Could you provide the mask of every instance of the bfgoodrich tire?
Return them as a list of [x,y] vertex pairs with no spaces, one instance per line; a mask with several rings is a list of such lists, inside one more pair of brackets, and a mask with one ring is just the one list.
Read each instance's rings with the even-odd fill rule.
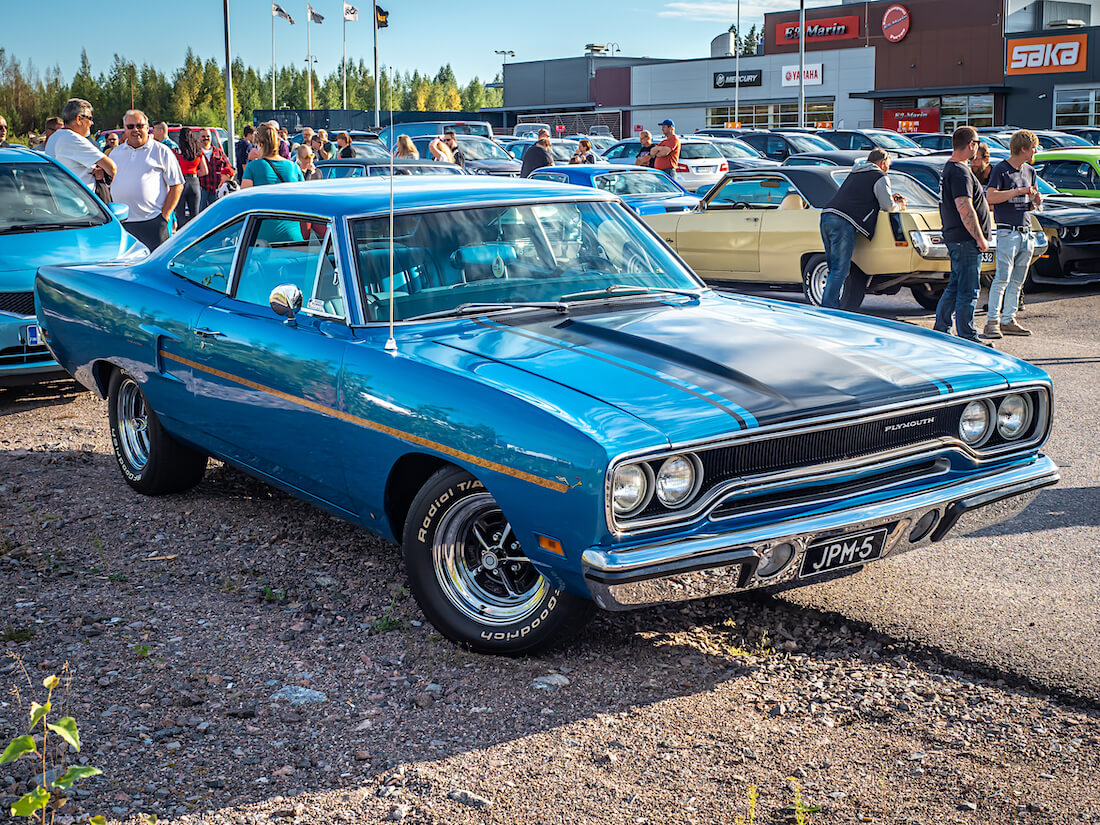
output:
[[[803,289],[806,299],[814,306],[822,307],[828,272],[826,257],[822,254],[808,256],[805,262],[802,273]],[[866,293],[866,277],[853,266],[841,290],[839,309],[855,312],[861,305]]]
[[553,588],[526,557],[499,505],[478,479],[457,468],[444,468],[432,476],[414,499],[404,529],[403,552],[411,590],[423,612],[442,635],[463,646],[479,652],[507,655],[531,653],[568,639],[582,628],[594,610],[593,602]]
[[109,381],[108,402],[110,433],[116,461],[127,483],[138,492],[148,495],[160,495],[182,492],[193,487],[201,480],[207,464],[206,456],[178,442],[163,429],[154,411],[148,405],[140,387],[132,377],[117,369]]

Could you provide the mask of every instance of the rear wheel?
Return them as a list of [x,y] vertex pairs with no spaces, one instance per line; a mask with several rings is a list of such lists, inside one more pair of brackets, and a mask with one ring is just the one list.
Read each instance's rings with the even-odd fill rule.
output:
[[495,499],[473,475],[453,467],[440,470],[426,483],[413,501],[404,532],[403,551],[411,589],[423,612],[443,636],[478,652],[512,655],[533,652],[567,639],[581,629],[595,610],[592,602],[555,589],[530,562]]
[[[802,274],[804,296],[811,304],[818,307],[823,306],[824,294],[828,276],[828,266],[824,254],[816,254],[808,257],[805,262]],[[866,290],[866,277],[853,267],[841,290],[839,309],[854,311],[861,306]]]
[[911,285],[910,289],[914,298],[920,306],[927,310],[934,311],[937,309],[940,298],[945,290],[945,286],[925,283]]
[[113,373],[109,383],[108,398],[109,425],[116,461],[127,483],[138,492],[149,495],[158,495],[182,492],[196,485],[202,478],[207,462],[206,456],[178,442],[164,430],[136,381],[126,373],[119,370]]

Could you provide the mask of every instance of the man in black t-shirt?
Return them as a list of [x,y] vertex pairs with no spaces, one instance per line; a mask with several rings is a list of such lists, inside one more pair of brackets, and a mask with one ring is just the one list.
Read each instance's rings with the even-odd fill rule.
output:
[[977,133],[972,127],[961,126],[952,135],[953,153],[944,168],[940,209],[943,237],[949,252],[951,263],[950,280],[938,304],[934,329],[949,334],[953,316],[957,335],[967,340],[992,346],[979,338],[973,322],[980,284],[981,253],[989,250],[988,238],[991,230],[990,215],[982,187],[971,170],[969,163],[974,156],[978,144]]
[[1030,265],[1035,244],[1031,226],[1030,210],[1042,203],[1037,187],[1035,170],[1030,164],[1039,145],[1037,136],[1029,130],[1018,130],[1010,139],[1011,156],[996,165],[990,175],[986,197],[992,205],[997,228],[996,274],[989,292],[989,311],[982,337],[997,339],[1007,335],[1031,335],[1030,331],[1015,321],[1020,293]]

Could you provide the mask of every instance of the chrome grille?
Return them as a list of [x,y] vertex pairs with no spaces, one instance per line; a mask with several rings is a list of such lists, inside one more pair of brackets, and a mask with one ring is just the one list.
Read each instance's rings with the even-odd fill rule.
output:
[[26,316],[34,315],[34,299],[33,292],[27,291],[25,292],[0,292],[0,311]]

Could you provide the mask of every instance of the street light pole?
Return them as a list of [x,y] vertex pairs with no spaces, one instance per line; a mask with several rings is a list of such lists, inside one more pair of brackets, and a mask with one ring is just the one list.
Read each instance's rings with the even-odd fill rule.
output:
[[798,114],[799,121],[798,125],[800,128],[805,126],[805,79],[804,75],[805,69],[805,0],[800,0],[799,37],[799,91]]
[[508,57],[515,57],[516,55],[515,51],[511,50],[494,50],[494,53],[502,57],[501,87],[502,95],[502,107],[504,103],[504,83],[506,62]]

